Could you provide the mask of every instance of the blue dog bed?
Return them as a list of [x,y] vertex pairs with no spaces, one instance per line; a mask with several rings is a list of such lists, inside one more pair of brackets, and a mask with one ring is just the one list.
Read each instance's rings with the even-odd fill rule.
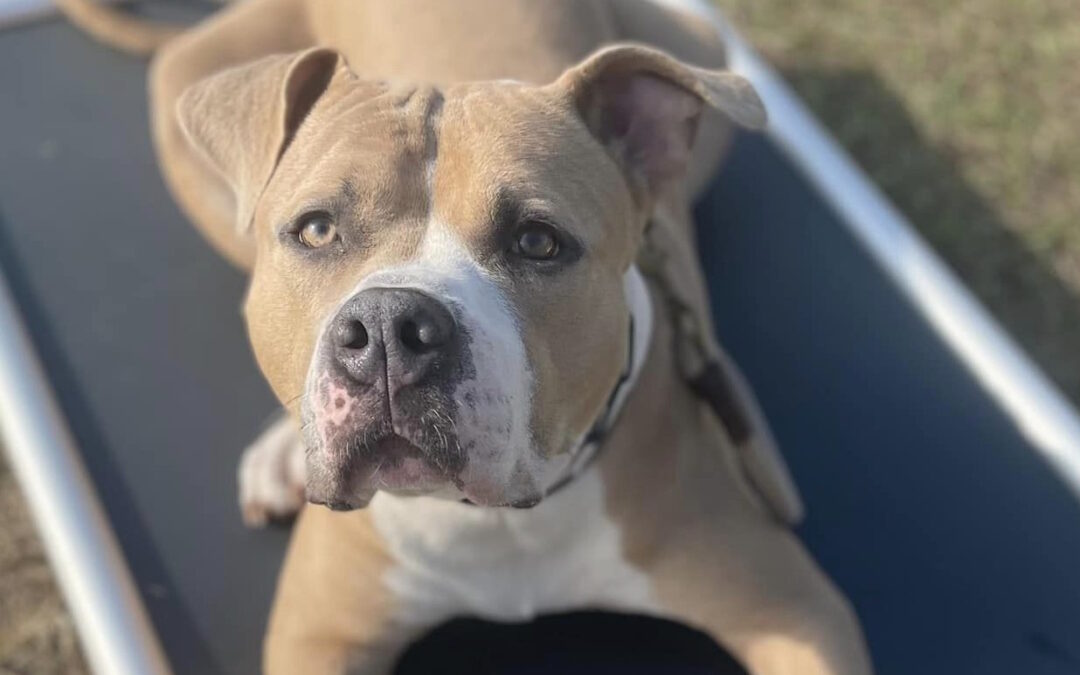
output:
[[[881,675],[1060,675],[1080,672],[1080,426],[1072,410],[941,266],[760,61],[731,34],[733,64],[758,84],[774,121],[768,134],[741,136],[696,214],[719,334],[758,393],[808,506],[809,517],[797,532],[858,608],[877,670]],[[237,456],[276,408],[247,348],[238,310],[245,280],[212,253],[178,211],[164,189],[148,141],[144,64],[95,45],[62,21],[45,20],[0,32],[0,407],[0,420],[14,467],[23,482],[92,665],[101,673],[252,673],[258,669],[261,638],[288,532],[244,530],[236,508]],[[741,672],[715,645],[702,646],[699,634],[664,622],[642,630],[639,618],[585,613],[508,627],[467,620],[439,629],[401,667],[432,658],[449,670],[457,658],[499,644],[548,645],[536,653],[625,660],[628,643],[668,659],[660,672]],[[556,672],[536,666],[493,663],[496,672]],[[597,639],[561,642],[568,634],[594,635]]]

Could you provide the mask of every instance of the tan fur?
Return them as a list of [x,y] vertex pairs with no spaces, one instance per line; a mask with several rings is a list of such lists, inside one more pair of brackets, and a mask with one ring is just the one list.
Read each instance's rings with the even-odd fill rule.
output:
[[56,0],[56,4],[72,22],[97,39],[119,50],[138,55],[146,55],[152,53],[166,42],[179,34],[181,28],[129,16],[108,6],[97,0]]
[[[500,282],[518,316],[535,383],[534,422],[546,447],[561,450],[594,419],[624,361],[626,312],[620,301],[622,275],[633,261],[647,220],[655,214],[675,285],[708,325],[708,305],[688,217],[689,197],[703,187],[727,137],[723,114],[743,123],[758,122],[756,98],[739,78],[696,68],[641,47],[593,53],[615,40],[653,44],[697,66],[716,68],[723,64],[723,49],[702,21],[629,0],[427,0],[247,0],[166,45],[154,63],[150,84],[155,139],[166,179],[182,207],[221,252],[253,273],[245,313],[258,362],[283,405],[296,409],[319,331],[336,304],[367,274],[413,257],[432,222],[443,223],[477,260],[492,251],[492,224],[501,189],[550,212],[585,243],[589,259],[565,274],[524,285]],[[801,509],[779,458],[764,452],[748,463],[737,455],[722,431],[682,383],[673,364],[668,322],[660,304],[650,360],[600,464],[609,515],[618,527],[626,560],[648,577],[660,610],[710,632],[760,675],[868,674],[869,665],[852,611],[787,528],[770,515],[766,503],[789,519]],[[380,581],[393,563],[368,511],[341,516],[307,507],[296,527],[267,638],[266,665],[269,672],[383,672],[390,655],[414,635],[395,624],[395,599]],[[706,107],[683,181],[642,171],[620,147],[606,144],[593,116],[606,83],[631,71],[649,73],[665,87],[685,89],[688,122],[697,107]],[[281,250],[278,230],[308,204],[333,202],[355,245],[344,262],[301,263]],[[747,389],[739,388],[758,425],[764,425]]]
[[[661,319],[647,367],[624,414],[636,423],[617,429],[602,465],[611,516],[623,527],[627,557],[648,573],[663,606],[676,608],[675,615],[709,632],[737,655],[754,673],[817,674],[870,672],[857,621],[848,603],[819,569],[790,530],[769,516],[756,492],[738,469],[738,457],[711,415],[703,410],[676,376],[668,344],[671,326]],[[681,429],[675,437],[667,431]]]
[[269,674],[293,675],[297,673],[343,673],[361,669],[367,672],[384,672],[402,645],[417,637],[381,619],[394,612],[394,598],[377,582],[391,564],[368,513],[335,514],[323,508],[312,507],[303,509],[297,523],[280,579],[278,592],[269,622],[264,651],[265,671]]

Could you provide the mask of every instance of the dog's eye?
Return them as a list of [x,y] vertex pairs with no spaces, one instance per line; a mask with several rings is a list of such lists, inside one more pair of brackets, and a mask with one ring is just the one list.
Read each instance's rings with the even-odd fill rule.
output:
[[327,213],[317,212],[305,215],[300,219],[296,237],[302,244],[310,248],[321,248],[335,241],[337,237],[336,228]]
[[526,259],[540,261],[553,260],[560,252],[560,243],[554,228],[545,223],[537,221],[531,221],[524,224],[518,229],[514,246],[514,252]]

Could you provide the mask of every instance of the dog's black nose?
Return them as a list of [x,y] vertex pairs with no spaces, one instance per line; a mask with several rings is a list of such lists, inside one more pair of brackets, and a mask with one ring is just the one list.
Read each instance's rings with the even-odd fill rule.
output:
[[370,384],[385,376],[390,390],[417,384],[439,369],[456,351],[457,336],[455,322],[450,312],[441,302],[422,292],[407,289],[375,288],[360,292],[344,305],[330,326],[330,336],[337,361],[352,378],[361,384]]

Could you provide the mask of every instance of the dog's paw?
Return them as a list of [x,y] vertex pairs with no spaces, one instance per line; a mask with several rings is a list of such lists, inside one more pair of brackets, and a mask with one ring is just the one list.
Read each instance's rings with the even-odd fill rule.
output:
[[287,414],[283,414],[243,452],[238,469],[239,503],[244,523],[251,528],[263,527],[272,521],[289,519],[299,511],[305,500],[305,481],[304,448],[300,432],[295,423]]

